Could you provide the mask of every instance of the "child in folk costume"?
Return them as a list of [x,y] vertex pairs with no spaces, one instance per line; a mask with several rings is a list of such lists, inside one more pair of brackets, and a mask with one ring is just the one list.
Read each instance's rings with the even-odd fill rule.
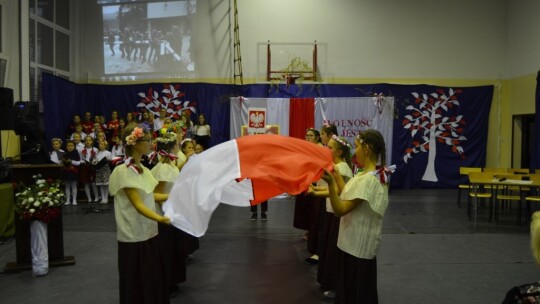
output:
[[[99,202],[99,193],[97,187],[95,183],[95,168],[94,166],[97,162],[97,157],[98,149],[94,147],[94,141],[92,137],[88,136],[85,139],[85,147],[80,151],[81,159],[80,171],[79,180],[84,187],[88,202]],[[94,200],[92,200],[91,191],[91,187],[94,193]]]
[[82,149],[86,146],[80,141],[82,140],[80,134],[76,133],[73,134],[73,139],[72,139],[74,143],[75,147],[77,151],[82,151]]
[[108,144],[106,140],[101,140],[98,145],[99,149],[96,158],[97,162],[95,166],[96,176],[95,184],[99,188],[101,199],[100,204],[107,204],[109,194],[108,190],[109,178],[111,171],[109,165],[112,159],[112,153],[107,150]]
[[181,131],[179,136],[178,132],[177,135],[177,141],[180,136],[182,139],[180,142],[180,149],[177,154],[178,158],[177,165],[180,170],[182,169],[182,168],[187,162],[190,157],[195,154],[194,147],[192,139],[188,138],[183,139],[183,133]]
[[96,137],[94,141],[95,145],[95,147],[99,149],[99,143],[102,141],[107,141],[106,134],[104,131],[100,130],[99,132],[98,130]]
[[[306,191],[295,196],[295,207],[294,212],[293,227],[300,229],[305,231],[305,232],[302,238],[307,241],[309,237],[309,230],[311,219],[313,217],[309,216],[313,213],[313,208],[315,208],[314,197],[308,195],[307,191]],[[313,128],[307,128],[305,135],[305,140],[314,144],[322,145],[320,139],[320,135],[319,131]],[[319,198],[315,198],[315,199],[319,200]]]
[[94,140],[96,142],[97,142],[96,140],[98,132],[102,131],[101,130],[101,127],[99,123],[94,123],[93,127],[92,132],[87,135],[91,136]]
[[194,152],[195,154],[199,154],[203,152],[204,150],[204,149],[203,145],[202,145],[198,143],[197,143],[194,148]]
[[101,126],[101,130],[106,131],[108,126],[107,123],[106,119],[104,115],[100,115],[99,117],[99,121]]
[[76,130],[75,132],[71,134],[70,139],[74,139],[77,134],[80,140],[86,137],[87,135],[87,133],[83,132],[83,127],[82,125],[78,125],[74,128],[76,128]]
[[[325,209],[326,211],[321,221],[318,237],[319,244],[319,257],[317,279],[325,297],[332,298],[335,296],[335,283],[338,276],[337,269],[340,256],[340,252],[337,246],[337,242],[340,222],[339,218],[335,216],[331,204],[329,197],[328,199],[329,191],[326,182],[323,181],[319,186],[311,186],[308,193],[316,196],[327,197]],[[327,144],[332,153],[334,165],[340,173],[342,179],[346,183],[353,175],[350,166],[350,145],[345,138],[332,135]]]
[[194,144],[193,140],[189,138],[186,138],[182,140],[181,145],[181,151],[185,156],[187,161],[191,156],[193,156],[195,153],[194,148]]
[[113,135],[112,141],[113,145],[111,149],[111,153],[113,158],[120,157],[122,157],[122,159],[125,155],[125,148],[121,140],[119,135],[115,135],[114,137]]
[[94,122],[92,120],[92,113],[90,112],[85,112],[83,122],[81,122],[81,124],[83,128],[83,132],[87,133],[85,134],[90,134],[92,131],[94,126]]
[[61,148],[62,144],[62,140],[58,138],[53,138],[51,141],[52,148],[53,150],[49,153],[51,161],[57,164],[61,163],[63,158],[64,152]]
[[118,121],[118,128],[116,132],[116,134],[120,139],[124,132],[126,125],[125,119],[123,118],[119,118]]
[[[316,197],[313,202],[309,222],[308,232],[309,236],[307,244],[308,253],[313,254],[305,260],[310,264],[318,264],[319,254],[321,247],[321,242],[319,242],[318,238],[322,223],[326,215],[325,200],[321,197]],[[327,146],[332,135],[337,135],[337,127],[333,124],[324,123],[319,133],[320,138],[320,142],[323,146]]]
[[113,137],[119,135],[118,133],[119,125],[118,112],[115,110],[113,110],[111,114],[111,120],[107,122],[107,129],[106,127],[107,132],[107,136],[108,140],[112,140]]
[[65,205],[71,205],[69,204],[77,205],[77,182],[79,174],[80,156],[79,152],[76,148],[74,141],[68,140],[66,144],[66,152],[64,153],[62,162],[64,166],[62,170],[65,187],[65,192],[66,200]]
[[[342,252],[338,279],[336,285],[336,296],[335,303],[378,303],[376,256],[379,250],[382,231],[382,221],[388,205],[388,175],[394,169],[385,167],[386,149],[384,140],[380,132],[370,129],[359,134],[355,139],[355,153],[358,161],[364,164],[364,171],[354,177],[345,184],[338,169],[332,173],[325,171],[323,178],[328,184],[331,204],[336,216],[341,217],[340,222],[337,246]],[[377,170],[377,164],[380,160],[382,167]]]
[[[194,144],[192,139],[188,138],[182,140],[180,150],[185,157],[184,161],[179,158],[177,166],[181,169],[189,159],[195,155],[194,150]],[[199,247],[199,240],[198,238],[188,234],[185,234],[185,248],[188,259],[192,259],[193,254]],[[180,155],[180,153],[177,154]]]
[[68,127],[66,135],[66,138],[70,138],[72,134],[76,132],[76,126],[81,124],[81,120],[80,116],[76,114],[76,115],[73,116],[72,122]]
[[127,158],[124,163],[116,167],[110,175],[109,186],[110,193],[114,196],[115,208],[115,216],[117,227],[119,284],[120,303],[169,303],[168,286],[163,280],[158,237],[158,223],[170,224],[170,219],[155,212],[155,204],[166,200],[169,195],[153,192],[158,183],[147,168],[141,165],[141,157],[149,152],[152,140],[151,133],[143,128],[128,126],[126,130],[125,142]]
[[[164,275],[172,291],[177,290],[177,284],[186,281],[186,254],[184,248],[184,240],[187,236],[184,232],[172,226],[163,224],[158,225],[161,252],[163,257]],[[156,188],[156,192],[169,194],[179,173],[176,163],[178,159],[177,154],[179,148],[175,132],[168,132],[166,128],[163,128],[158,131],[158,136],[156,139],[159,162],[152,168],[151,173],[158,182]],[[162,206],[156,203],[156,212],[163,215]]]

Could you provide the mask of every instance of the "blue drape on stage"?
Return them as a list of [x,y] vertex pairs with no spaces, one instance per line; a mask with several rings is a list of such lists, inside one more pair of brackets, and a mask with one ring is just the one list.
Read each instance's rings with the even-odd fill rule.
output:
[[[536,127],[534,135],[534,142],[532,152],[532,162],[531,166],[535,169],[540,169],[540,132],[538,132],[538,127]],[[535,96],[536,103],[535,104],[535,126],[537,126],[540,121],[540,70],[537,75],[537,82]]]
[[[253,98],[348,97],[367,97],[377,93],[394,97],[396,110],[394,123],[392,161],[398,168],[392,177],[391,186],[397,188],[444,188],[455,187],[460,183],[459,166],[484,167],[486,158],[488,122],[494,86],[468,87],[452,88],[462,90],[456,97],[460,105],[448,108],[439,114],[451,118],[461,116],[465,122],[458,135],[467,138],[459,143],[463,151],[463,157],[444,142],[436,142],[435,170],[438,181],[428,181],[422,180],[427,167],[429,151],[415,154],[406,163],[404,159],[405,151],[418,141],[419,132],[413,137],[410,129],[404,129],[404,117],[411,114],[407,107],[416,105],[413,92],[430,95],[442,89],[448,96],[450,88],[427,85],[398,85],[390,84],[350,85],[324,84],[316,85],[308,84],[287,86],[283,84],[276,86],[267,84],[237,85],[230,85],[199,83],[181,83],[179,89],[185,95],[183,100],[196,102],[197,113],[204,113],[212,129],[211,146],[229,140],[230,102],[229,97],[238,96]],[[43,97],[46,135],[49,143],[51,138],[64,136],[74,114],[82,114],[86,111],[104,115],[109,119],[112,110],[117,110],[122,115],[129,111],[138,111],[136,106],[140,101],[139,92],[148,92],[149,87],[159,92],[163,89],[165,84],[159,83],[124,85],[105,85],[77,84],[49,74],[43,74]],[[192,114],[191,119],[196,123],[196,114]],[[539,139],[537,135],[536,147],[538,152]],[[537,109],[539,102],[539,96],[537,92]]]
[[[136,106],[142,98],[137,93],[142,92],[147,93],[149,88],[160,93],[165,84],[159,83],[127,85],[108,85],[76,84],[67,80],[48,74],[43,74],[43,97],[45,126],[47,142],[54,137],[64,138],[67,128],[72,121],[73,114],[83,114],[87,111],[97,115],[105,115],[108,120],[112,111],[117,110],[119,114],[125,117],[125,113],[140,111]],[[229,97],[241,95],[241,86],[195,83],[188,84],[180,84],[179,90],[185,94],[185,100],[196,102],[197,113],[192,113],[191,120],[196,123],[198,113],[204,113],[211,128],[211,146],[229,139],[229,120],[230,114]]]

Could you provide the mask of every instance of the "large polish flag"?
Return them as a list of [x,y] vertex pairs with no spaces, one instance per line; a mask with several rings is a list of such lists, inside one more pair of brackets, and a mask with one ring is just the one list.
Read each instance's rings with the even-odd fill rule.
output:
[[306,190],[311,183],[320,179],[324,169],[332,170],[333,166],[330,150],[307,141],[285,136],[267,134],[261,135],[246,136],[219,144],[191,158],[182,169],[172,189],[168,199],[163,205],[165,216],[169,217],[174,226],[196,237],[202,236],[206,231],[212,214],[220,202],[235,206],[249,206],[258,204],[268,199],[283,193],[297,194]]

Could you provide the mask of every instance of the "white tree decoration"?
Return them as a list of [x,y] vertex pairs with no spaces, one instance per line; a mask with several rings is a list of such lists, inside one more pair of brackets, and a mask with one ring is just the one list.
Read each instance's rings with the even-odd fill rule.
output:
[[190,101],[185,101],[179,100],[186,95],[179,90],[179,85],[174,86],[169,84],[170,85],[164,85],[164,89],[161,91],[161,95],[156,91],[151,88],[148,89],[148,93],[140,92],[138,94],[142,99],[137,106],[139,108],[144,108],[149,112],[155,116],[159,116],[159,111],[162,107],[167,110],[168,115],[178,120],[181,114],[181,112],[189,109],[192,112],[196,114],[195,103]]
[[438,180],[435,169],[436,145],[437,141],[446,145],[451,146],[452,152],[457,153],[463,158],[465,158],[464,151],[461,142],[468,139],[460,134],[463,133],[465,122],[462,115],[454,116],[443,116],[442,113],[447,111],[455,106],[459,106],[459,102],[456,95],[462,92],[460,89],[454,90],[450,88],[447,96],[443,90],[439,89],[429,95],[413,92],[412,94],[415,98],[415,105],[410,105],[405,108],[412,113],[404,116],[403,124],[404,128],[409,130],[413,139],[412,147],[406,149],[403,157],[406,164],[413,155],[418,153],[429,152],[428,159],[428,163],[422,179],[428,181],[437,182]]

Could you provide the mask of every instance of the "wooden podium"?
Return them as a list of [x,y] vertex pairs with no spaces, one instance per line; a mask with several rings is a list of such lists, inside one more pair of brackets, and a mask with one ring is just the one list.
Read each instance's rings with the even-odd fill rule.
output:
[[[30,245],[30,221],[20,219],[17,213],[15,216],[16,262],[10,262],[6,264],[5,269],[6,273],[32,269],[32,259]],[[63,229],[62,212],[58,218],[48,223],[47,231],[48,235],[48,243],[49,267],[75,265],[75,258],[72,256],[64,256]],[[44,179],[50,178],[57,179],[61,178],[61,171],[62,165],[51,164],[35,165],[24,165],[11,165],[13,181],[18,183],[22,182],[27,185],[31,184],[35,181],[32,176],[40,173]]]

